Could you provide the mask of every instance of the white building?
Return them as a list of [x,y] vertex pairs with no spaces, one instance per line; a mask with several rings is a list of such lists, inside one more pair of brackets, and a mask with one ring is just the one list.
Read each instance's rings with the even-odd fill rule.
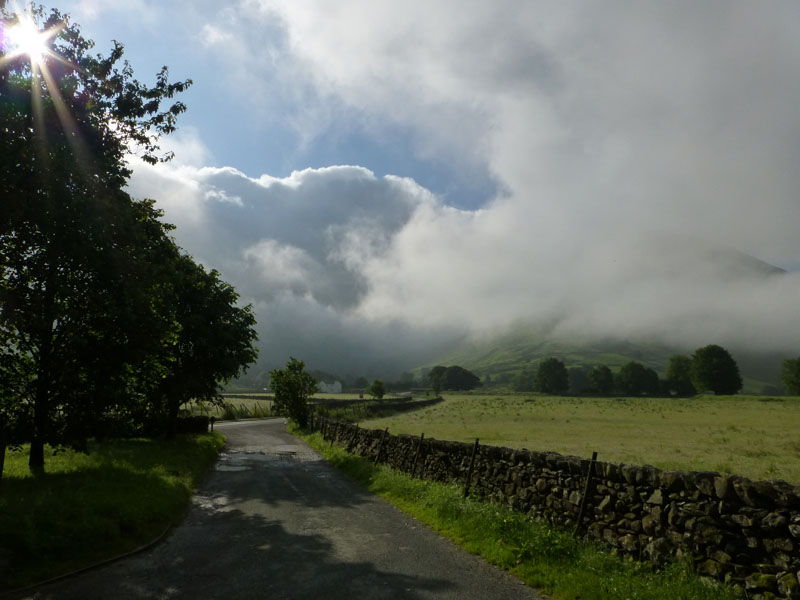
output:
[[330,382],[318,381],[318,391],[322,393],[338,394],[342,392],[342,384],[338,381]]

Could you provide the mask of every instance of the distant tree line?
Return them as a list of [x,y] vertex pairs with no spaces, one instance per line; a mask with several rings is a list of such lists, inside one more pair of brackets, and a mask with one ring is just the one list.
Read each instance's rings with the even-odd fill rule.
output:
[[[588,370],[577,367],[568,369],[562,361],[556,358],[548,358],[540,362],[535,369],[526,369],[519,373],[513,382],[513,388],[517,391],[533,391],[551,394],[587,394],[608,395],[614,393],[630,396],[655,395],[667,395],[690,396],[698,392],[710,392],[716,394],[734,394],[741,390],[743,384],[737,363],[727,350],[717,345],[709,345],[698,349],[690,356],[675,354],[668,359],[664,379],[660,379],[655,370],[635,361],[627,362],[615,374],[607,365],[597,365]],[[800,386],[800,358],[796,364],[791,361],[784,362],[784,382],[794,376]]]
[[[177,247],[152,200],[134,200],[124,190],[131,172],[125,158],[133,148],[146,163],[170,158],[158,153],[157,136],[170,133],[185,105],[179,102],[163,105],[192,82],[169,83],[166,67],[159,73],[154,87],[136,81],[118,43],[107,58],[89,53],[92,45],[60,12],[32,8],[41,27],[56,31],[50,45],[65,60],[45,59],[35,73],[28,55],[0,54],[0,313],[0,466],[6,447],[30,443],[29,466],[41,470],[45,459],[45,445],[85,448],[88,439],[122,431],[174,433],[180,408],[191,400],[219,400],[219,383],[236,376],[256,357],[253,309],[240,306],[234,289]],[[13,26],[19,18],[0,2],[0,27]]]

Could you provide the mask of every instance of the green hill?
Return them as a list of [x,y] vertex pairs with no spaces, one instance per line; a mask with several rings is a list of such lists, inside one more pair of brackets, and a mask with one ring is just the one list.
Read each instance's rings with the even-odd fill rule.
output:
[[[518,373],[527,368],[535,368],[538,361],[551,357],[559,358],[568,368],[575,367],[590,368],[595,365],[603,364],[616,371],[627,362],[636,361],[655,370],[663,378],[669,356],[676,354],[690,355],[695,348],[677,348],[660,344],[618,340],[566,340],[555,338],[546,331],[529,325],[522,325],[503,335],[464,340],[458,347],[440,356],[438,360],[416,370],[420,372],[438,364],[447,366],[458,365],[469,369],[484,379],[489,376],[494,384],[508,385]],[[779,378],[779,372],[782,356],[740,352],[730,349],[737,361],[744,380],[744,392],[755,394],[777,394],[782,387]]]

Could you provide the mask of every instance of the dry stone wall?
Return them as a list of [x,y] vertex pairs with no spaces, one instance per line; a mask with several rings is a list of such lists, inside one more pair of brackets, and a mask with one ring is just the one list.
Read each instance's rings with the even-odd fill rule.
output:
[[[576,526],[590,468],[592,473],[581,528],[586,535],[624,554],[659,565],[677,556],[692,556],[700,573],[747,589],[749,599],[800,598],[800,488],[781,481],[753,481],[742,477],[711,472],[668,471],[649,466],[595,462],[573,456],[489,446],[478,446],[469,483],[472,493],[508,505],[513,509],[564,527]],[[391,467],[432,481],[466,484],[474,445],[403,435],[391,435],[381,430],[366,430],[352,424],[321,419],[316,423],[326,439],[338,441],[354,454],[372,458]]]

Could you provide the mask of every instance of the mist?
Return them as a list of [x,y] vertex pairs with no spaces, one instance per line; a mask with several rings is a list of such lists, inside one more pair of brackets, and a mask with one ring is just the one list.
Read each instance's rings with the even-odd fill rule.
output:
[[[176,241],[206,265],[217,268],[257,310],[264,361],[279,365],[292,354],[323,370],[375,373],[420,366],[463,338],[505,332],[520,322],[546,325],[553,336],[649,341],[690,348],[713,343],[796,356],[800,347],[800,237],[795,234],[800,218],[800,112],[800,39],[795,35],[800,7],[787,3],[548,3],[410,2],[403,5],[341,1],[333,14],[323,2],[264,2],[243,2],[239,15],[216,26],[235,39],[248,39],[266,21],[283,33],[282,60],[272,60],[266,82],[284,87],[262,93],[301,99],[296,110],[298,134],[310,145],[340,118],[364,135],[382,136],[391,128],[407,131],[416,157],[446,163],[498,182],[496,194],[469,208],[406,177],[375,174],[368,165],[309,168],[285,176],[244,174],[232,167],[209,167],[214,152],[188,131],[175,139],[178,163],[153,166],[136,163],[130,187],[134,196],[154,197],[176,229]],[[233,85],[263,68],[265,55],[231,52],[228,80]]]

